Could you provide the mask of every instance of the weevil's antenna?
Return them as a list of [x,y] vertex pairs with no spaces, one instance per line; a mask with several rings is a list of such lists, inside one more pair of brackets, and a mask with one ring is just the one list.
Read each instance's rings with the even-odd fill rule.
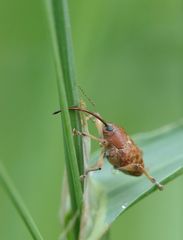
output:
[[[69,107],[69,110],[74,110],[88,113],[89,114],[100,120],[106,127],[106,128],[108,131],[112,131],[113,129],[111,125],[110,125],[99,116],[96,114],[85,109],[84,109],[77,107]],[[61,112],[61,110],[57,110],[59,111],[55,111],[53,114],[53,115],[57,114]]]
[[93,106],[94,107],[96,107],[96,105],[92,99],[87,95],[83,89],[83,87],[82,89],[80,85],[77,85],[79,89],[84,96]]

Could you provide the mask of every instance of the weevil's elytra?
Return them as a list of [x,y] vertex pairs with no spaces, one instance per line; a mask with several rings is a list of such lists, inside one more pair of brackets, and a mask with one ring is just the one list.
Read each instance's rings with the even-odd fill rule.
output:
[[106,130],[106,127],[103,127],[103,135],[106,140],[107,140],[108,144],[106,147],[106,154],[109,161],[115,168],[127,174],[134,176],[139,176],[143,174],[144,163],[143,162],[142,154],[141,150],[137,147],[131,138],[127,134],[123,128],[120,128],[113,124],[111,127],[114,130],[110,131]]
[[[133,176],[140,176],[143,174],[154,184],[161,190],[163,190],[163,186],[158,182],[157,182],[155,178],[150,175],[145,168],[143,159],[142,152],[130,137],[125,131],[124,129],[119,127],[112,123],[108,123],[100,117],[100,115],[78,107],[71,107],[68,109],[72,110],[84,112],[90,114],[96,118],[96,122],[99,121],[103,123],[103,125],[99,124],[96,124],[98,131],[102,137],[98,138],[90,134],[80,132],[76,130],[74,132],[75,134],[83,136],[87,136],[94,140],[99,142],[102,146],[101,154],[98,161],[95,166],[86,170],[84,175],[88,174],[90,171],[94,171],[99,170],[102,168],[104,160],[105,155],[112,166],[116,169],[126,174]],[[57,111],[52,114],[58,114],[61,111]]]

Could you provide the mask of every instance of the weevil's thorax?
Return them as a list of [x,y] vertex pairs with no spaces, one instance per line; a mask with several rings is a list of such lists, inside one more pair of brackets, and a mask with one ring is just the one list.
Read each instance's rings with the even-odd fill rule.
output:
[[114,146],[119,149],[123,148],[128,140],[128,136],[124,130],[123,128],[120,128],[113,124],[109,124],[110,128],[111,126],[111,131],[107,130],[105,126],[103,128],[103,135],[107,142],[108,142],[108,146],[111,147],[109,146]]

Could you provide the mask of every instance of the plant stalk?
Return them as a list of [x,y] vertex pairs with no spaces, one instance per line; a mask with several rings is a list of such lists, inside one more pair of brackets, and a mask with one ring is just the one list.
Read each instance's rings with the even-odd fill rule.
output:
[[[79,106],[80,102],[79,98],[78,89],[76,81],[76,75],[75,70],[74,57],[72,39],[70,20],[69,16],[68,1],[66,0],[53,0],[52,2],[54,14],[55,25],[58,42],[58,50],[60,57],[62,66],[62,70],[65,87],[66,94],[69,107],[74,106]],[[77,135],[74,139],[78,165],[80,175],[82,175],[84,171],[83,159],[82,142],[82,138]],[[75,112],[70,112],[71,123],[72,127],[81,131],[81,127],[80,114]]]
[[[62,109],[62,113],[61,117],[62,121],[64,144],[65,154],[67,174],[68,179],[73,217],[76,212],[80,211],[82,202],[82,192],[80,180],[80,176],[77,159],[72,132],[73,127],[71,124],[71,120],[68,109],[68,100],[70,105],[72,101],[77,101],[75,94],[76,87],[73,87],[74,80],[70,77],[75,75],[71,74],[72,68],[68,60],[73,58],[72,53],[70,56],[70,51],[72,48],[65,51],[65,50],[69,44],[68,36],[69,28],[68,29],[69,22],[67,8],[67,0],[48,0],[48,14],[53,45],[54,49],[54,57],[57,75],[57,84],[59,97],[60,109]],[[74,227],[75,239],[78,239],[80,220],[81,219],[77,218],[76,223]],[[76,122],[79,123],[78,115],[72,113],[72,120],[76,128]],[[77,102],[72,102],[73,104]],[[82,152],[82,149],[79,150]]]
[[34,240],[43,240],[43,238],[33,219],[30,214],[24,203],[12,181],[5,169],[1,161],[0,163],[0,181],[2,184],[7,193],[18,212],[28,229]]

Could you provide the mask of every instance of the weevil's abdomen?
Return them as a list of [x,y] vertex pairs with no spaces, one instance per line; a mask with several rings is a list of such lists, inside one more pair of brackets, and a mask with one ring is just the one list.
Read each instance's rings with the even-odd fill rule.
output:
[[123,149],[117,149],[117,148],[113,146],[113,147],[107,149],[106,154],[108,160],[114,167],[114,168],[119,170],[127,174],[135,176],[139,176],[143,174],[143,169],[144,165],[142,156],[141,151],[138,150],[140,149],[135,149],[130,152],[125,152],[125,150]]
[[109,162],[117,169],[127,174],[135,176],[139,176],[143,174],[144,162],[143,163],[142,153],[141,151],[136,145],[133,141],[124,130],[124,129],[116,127],[114,124],[113,127],[114,131],[109,132],[104,130],[103,133],[104,137],[107,141],[108,142],[108,146],[106,146],[106,158],[107,156]]

